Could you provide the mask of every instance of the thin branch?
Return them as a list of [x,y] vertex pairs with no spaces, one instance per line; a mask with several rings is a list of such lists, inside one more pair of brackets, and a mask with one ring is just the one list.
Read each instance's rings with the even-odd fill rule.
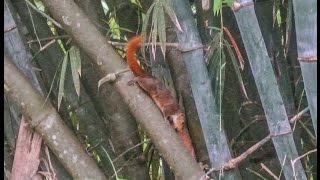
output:
[[26,42],[29,44],[37,42],[48,41],[55,39],[61,39],[70,38],[70,36],[68,35],[61,35],[59,36],[55,36],[43,38],[36,40],[30,40]]
[[[109,44],[116,46],[125,46],[128,44],[126,43],[116,42],[112,41],[108,41]],[[164,44],[168,47],[172,47],[179,48],[179,43],[166,43]],[[162,44],[159,42],[155,42],[157,43],[146,43],[142,44],[142,46],[146,46],[155,45],[159,46]]]
[[43,12],[40,10],[35,6],[28,0],[25,0],[28,5],[30,5],[30,7],[43,16],[49,20],[58,27],[62,29],[63,29],[61,25],[56,21],[48,15]]
[[316,138],[308,128],[309,127],[305,127],[307,126],[301,121],[297,121],[307,133],[310,137],[311,139],[312,144],[315,146],[316,146]]
[[37,55],[47,48],[51,45],[57,41],[54,39],[52,40],[42,47],[40,45],[40,48],[34,55],[30,61],[33,61]]
[[36,31],[36,28],[35,28],[33,19],[32,14],[31,12],[28,4],[26,0],[26,6],[27,6],[31,21],[35,36],[36,36],[37,40],[37,41],[39,44],[40,48],[42,48],[42,46],[39,40],[39,38]]
[[116,174],[120,172],[133,158],[137,153],[135,153],[137,152],[133,153],[131,157],[114,173],[114,175],[113,175],[108,179],[110,180],[114,178],[116,176],[118,176]]
[[303,115],[310,109],[307,107],[301,111],[295,115],[295,116],[290,119],[290,123],[293,123],[300,119],[302,116]]
[[295,180],[297,180],[295,169],[295,166],[294,165],[297,161],[306,156],[317,151],[317,149],[313,149],[315,150],[311,150],[304,154],[300,156],[293,160],[291,160],[291,164],[293,169],[293,174],[294,172],[293,176],[295,177]]
[[302,121],[298,121],[309,109],[307,106],[306,108],[301,111],[291,118],[290,121],[291,124],[294,124],[293,129],[294,132],[296,125],[297,121],[298,122],[307,133],[310,137],[311,139],[311,143],[315,146],[316,146],[315,137],[312,133],[305,125]]
[[271,176],[276,180],[279,180],[279,178],[268,168],[262,163],[260,163],[262,169],[264,170]]
[[262,176],[262,175],[255,171],[250,169],[251,168],[247,168],[245,169],[252,173],[264,180],[268,180]]
[[303,158],[308,155],[317,151],[317,149],[313,149],[315,150],[311,150],[304,154],[300,156],[292,161],[293,164],[297,162],[296,161],[302,158]]
[[280,180],[281,175],[283,171],[283,168],[285,164],[287,158],[287,154],[285,154],[283,161],[281,165],[281,169],[278,177]]
[[230,145],[232,148],[235,143],[241,136],[245,131],[249,129],[250,126],[259,121],[261,120],[259,119],[255,119],[249,123],[243,128],[241,129],[237,136],[232,139],[230,143]]
[[253,153],[267,142],[271,139],[271,135],[269,133],[269,135],[254,145],[252,146],[247,150],[243,153],[237,157],[230,160],[226,163],[220,168],[212,168],[200,179],[206,178],[204,177],[214,171],[228,170],[231,169],[235,168],[236,166],[248,156]]
[[[255,117],[254,115],[254,120],[253,120],[249,123],[243,128],[241,130],[236,137],[233,138],[230,142],[230,146],[232,147],[235,143],[248,128],[252,125],[258,121],[263,120],[265,120],[266,119],[264,115],[256,115]],[[289,122],[292,124],[298,120],[308,111],[308,107],[304,109],[290,119]],[[308,133],[312,139],[316,139],[315,138],[312,134]],[[304,128],[306,129],[306,128],[303,123],[299,121]]]
[[133,149],[137,148],[138,147],[147,142],[150,142],[150,139],[143,141],[135,145],[123,152],[111,161],[114,163],[116,161],[125,154]]
[[235,168],[238,164],[246,158],[246,157],[254,152],[267,142],[271,139],[271,135],[269,133],[269,135],[254,145],[252,146],[247,150],[239,156],[230,160],[230,161],[223,165],[223,168],[228,170],[229,169]]

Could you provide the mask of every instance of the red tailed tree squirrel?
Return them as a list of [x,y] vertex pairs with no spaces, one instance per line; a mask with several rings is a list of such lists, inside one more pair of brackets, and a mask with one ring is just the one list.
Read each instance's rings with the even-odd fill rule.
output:
[[141,44],[141,36],[135,36],[128,41],[126,52],[127,62],[135,77],[132,82],[137,82],[140,87],[149,95],[161,111],[164,116],[169,122],[170,124],[175,130],[182,141],[185,147],[194,158],[195,154],[191,139],[185,122],[185,116],[174,99],[170,92],[163,84],[163,83],[145,71],[141,68],[135,55],[135,52],[140,48]]

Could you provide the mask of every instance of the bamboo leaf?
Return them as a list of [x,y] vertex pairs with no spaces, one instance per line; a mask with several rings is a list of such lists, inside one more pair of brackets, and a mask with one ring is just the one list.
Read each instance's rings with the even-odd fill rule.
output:
[[281,15],[280,16],[280,11],[279,8],[276,12],[276,20],[278,27],[280,27],[282,22]]
[[243,70],[244,66],[244,61],[239,49],[239,48],[233,37],[228,29],[229,28],[223,27],[223,32],[226,34],[230,41],[232,46],[233,46],[234,49],[237,56],[237,58],[239,62],[241,70]]
[[61,103],[61,101],[64,96],[64,88],[65,78],[67,65],[69,58],[69,53],[66,53],[63,60],[60,76],[59,86],[58,95],[58,110],[59,110]]
[[77,62],[76,67],[77,67],[77,71],[80,77],[81,77],[81,57],[80,50],[78,46],[76,46],[75,53],[77,61],[75,62]]
[[235,0],[222,0],[222,3],[227,4],[225,5],[231,6],[234,1]]
[[152,175],[152,179],[155,180],[159,178],[159,172],[160,164],[159,157],[160,156],[157,155],[153,156],[153,158],[151,164]]
[[[151,12],[153,11],[154,7],[156,4],[156,2],[154,2],[150,7],[147,12],[145,16],[144,23],[143,21],[142,27],[142,31],[141,35],[142,39],[142,47],[146,41],[146,36],[148,24],[150,17]],[[141,48],[141,51],[144,58],[145,56],[145,48]]]
[[221,30],[221,28],[213,26],[208,26],[208,29],[210,29],[220,32]]
[[155,58],[156,44],[157,40],[158,26],[158,18],[159,8],[161,8],[161,2],[160,4],[157,0],[156,6],[155,4],[152,20],[153,23],[151,35],[152,39],[151,38],[152,44],[151,49],[154,60]]
[[224,40],[224,44],[225,43],[231,59],[231,61],[235,70],[238,80],[240,84],[241,89],[244,94],[247,100],[248,99],[249,99],[247,95],[245,87],[243,81],[239,68],[240,68],[238,64],[237,65],[237,61],[234,54],[228,41],[226,40]]
[[224,90],[225,74],[226,57],[223,50],[221,50],[221,59],[219,63],[220,64],[219,71],[219,78],[220,76],[219,81],[220,79],[219,86],[219,95],[218,97],[220,98],[219,102],[220,108],[222,103],[222,102],[221,98],[222,100]]
[[69,51],[69,55],[70,59],[71,69],[73,80],[74,85],[76,92],[79,97],[80,94],[80,82],[79,75],[81,75],[81,61],[79,48],[75,46],[72,46]]
[[63,60],[60,60],[60,61],[57,67],[55,72],[51,83],[50,86],[48,94],[46,97],[45,101],[46,103],[52,91],[56,78],[58,74],[59,69],[62,64]]
[[175,25],[178,29],[179,31],[183,32],[179,22],[175,13],[168,3],[164,1],[163,0],[162,4],[166,12],[169,16],[171,20]]
[[220,33],[216,33],[211,42],[210,43],[208,50],[204,57],[205,61],[209,64],[210,63],[209,61],[213,55],[213,54],[218,47],[219,47],[219,43],[221,34]]
[[287,57],[288,50],[290,42],[292,29],[292,15],[293,7],[292,0],[289,0],[287,5],[288,9],[287,7],[287,12],[285,22],[286,22],[285,33],[285,44],[284,42],[285,48],[285,56]]
[[160,46],[164,57],[165,59],[166,45],[166,33],[165,16],[163,6],[160,8],[159,9],[159,13],[158,11],[159,18],[158,22],[159,32],[158,30],[159,36]]
[[220,109],[221,105],[221,100],[220,100],[223,94],[224,85],[225,77],[225,56],[222,50],[219,48],[217,52],[215,53],[211,59],[212,59],[209,63],[208,70],[209,68],[209,74],[213,84],[213,89],[215,97],[217,97],[216,102],[218,109]]
[[214,0],[213,7],[214,16],[215,15],[219,15],[220,12],[222,8],[222,1],[220,0]]
[[114,173],[115,176],[117,180],[119,179],[118,174],[115,167],[109,154],[102,146],[103,151],[104,151],[108,158],[110,163],[112,166]]

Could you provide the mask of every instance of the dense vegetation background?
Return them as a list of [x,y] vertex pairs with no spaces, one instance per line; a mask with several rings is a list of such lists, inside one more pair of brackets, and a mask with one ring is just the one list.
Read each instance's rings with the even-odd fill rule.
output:
[[[207,176],[218,179],[317,179],[316,167],[317,113],[317,56],[316,0],[253,1],[211,0],[63,0],[4,0],[4,53],[4,157],[5,171],[4,178],[29,179],[33,177],[52,179],[180,179],[199,179]],[[146,94],[138,86],[127,86],[133,76],[130,71],[122,71],[127,68],[125,60],[125,47],[127,40],[139,33],[143,36],[144,41],[141,53],[137,53],[141,66],[164,83],[174,96],[185,113],[189,130],[196,152],[196,162],[184,149],[177,135],[163,119],[162,114]],[[115,79],[101,84],[101,79],[107,75],[111,76],[115,74]]]

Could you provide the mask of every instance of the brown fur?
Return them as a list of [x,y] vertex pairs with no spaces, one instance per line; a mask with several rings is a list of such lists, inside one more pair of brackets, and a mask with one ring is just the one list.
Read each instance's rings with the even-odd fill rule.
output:
[[179,106],[171,94],[169,90],[165,87],[161,81],[143,71],[141,67],[136,65],[138,65],[137,60],[134,55],[135,52],[132,50],[137,50],[137,48],[141,43],[141,38],[133,38],[128,42],[127,59],[129,66],[133,72],[136,77],[130,83],[136,82],[152,99],[161,111],[164,116],[169,122],[170,124],[175,130],[182,141],[183,144],[194,158],[195,156],[194,150],[190,136],[186,127],[184,113],[180,110]]

